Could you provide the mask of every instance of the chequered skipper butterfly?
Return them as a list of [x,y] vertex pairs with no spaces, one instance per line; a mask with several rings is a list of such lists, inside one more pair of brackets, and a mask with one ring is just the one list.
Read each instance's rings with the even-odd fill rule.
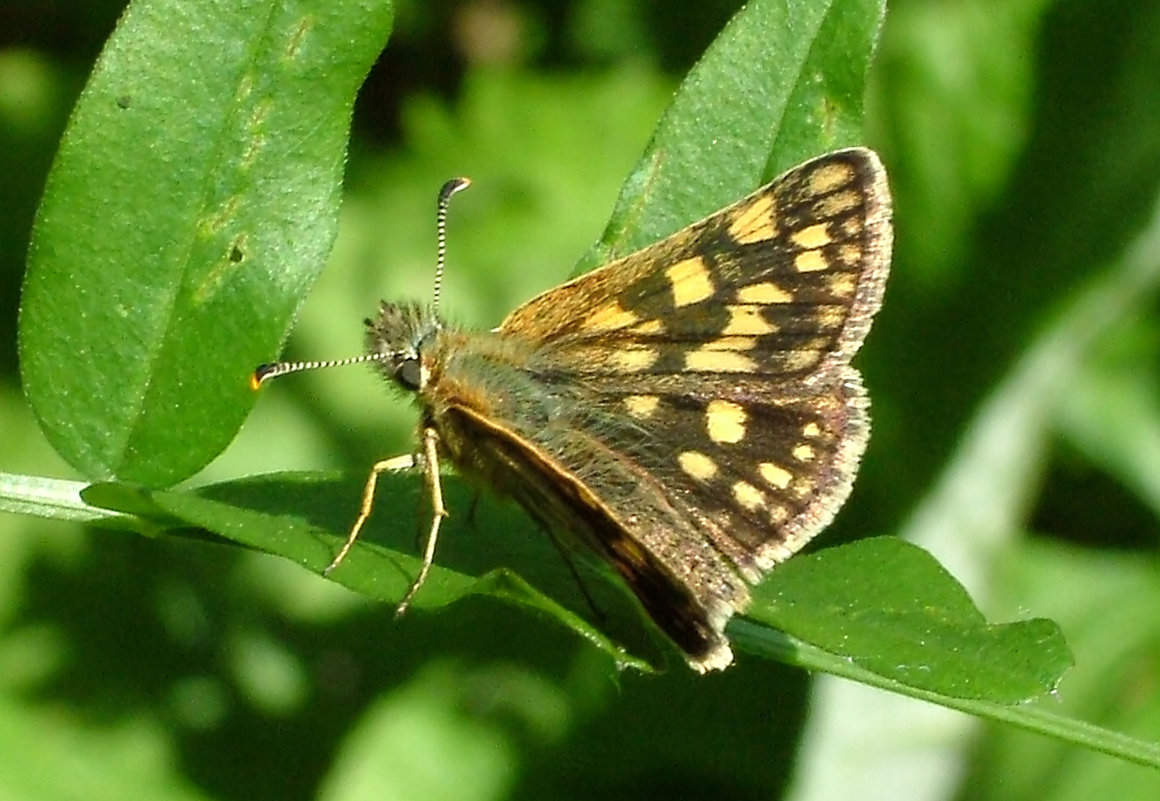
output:
[[[582,541],[615,568],[652,619],[698,671],[725,668],[733,659],[724,628],[750,601],[749,588],[827,525],[848,495],[869,434],[868,401],[859,373],[849,364],[881,303],[892,247],[891,202],[883,166],[872,150],[853,148],[831,152],[792,169],[746,198],[644,249],[547,291],[519,307],[491,332],[468,332],[446,325],[431,306],[383,303],[376,318],[367,321],[367,355],[346,361],[266,364],[254,373],[254,384],[295,370],[372,360],[393,383],[417,395],[422,410],[417,453],[380,462],[373,467],[355,526],[327,572],[344,560],[371,511],[376,479],[383,472],[417,467],[425,472],[435,511],[422,569],[399,607],[405,609],[431,564],[444,509],[437,462],[445,456],[462,472],[513,498],[546,529]],[[445,185],[439,206],[440,271],[447,200],[467,183],[461,179]]]

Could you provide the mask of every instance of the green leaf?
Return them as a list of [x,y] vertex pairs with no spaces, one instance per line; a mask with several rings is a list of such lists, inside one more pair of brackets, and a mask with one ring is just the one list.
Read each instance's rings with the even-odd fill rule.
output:
[[[96,507],[143,517],[173,533],[202,536],[198,528],[252,549],[281,556],[319,573],[331,562],[350,529],[362,484],[320,473],[287,473],[213,485],[193,491],[153,491],[116,483],[95,484],[82,493],[84,500]],[[475,493],[453,477],[443,477],[443,492],[450,509],[461,510],[443,523],[437,562],[411,605],[415,609],[436,609],[471,595],[490,595],[541,614],[567,627],[611,656],[618,665],[648,670],[648,661],[631,655],[604,632],[557,599],[571,598],[573,607],[582,608],[584,601],[567,562],[517,508],[480,498],[477,512],[467,513],[476,502]],[[355,591],[393,605],[402,597],[420,570],[421,560],[416,550],[425,537],[431,514],[417,474],[382,476],[376,497],[377,512],[358,545],[330,578]],[[622,628],[629,631],[639,619],[639,612],[627,613],[625,592],[593,583],[591,589],[603,614],[617,615]],[[474,530],[473,515],[488,522],[489,532]],[[399,516],[381,513],[394,507],[410,510]],[[397,525],[400,518],[414,525]],[[642,633],[626,635],[642,640]]]
[[47,519],[68,520],[89,523],[97,523],[118,517],[91,506],[82,500],[81,493],[86,486],[83,482],[69,481],[8,473],[0,473],[0,512],[42,517]]
[[960,584],[924,550],[896,538],[875,538],[795,558],[778,567],[755,592],[755,603],[747,615],[833,654],[848,658],[867,670],[909,686],[952,697],[1015,704],[1051,693],[1074,660],[1055,622],[1039,619],[1004,625],[989,625]]
[[[841,657],[787,637],[777,638],[758,633],[755,638],[764,640],[764,648],[771,655],[776,654],[782,661],[814,671],[823,672],[910,697],[927,701],[983,718],[1013,726],[1149,767],[1160,768],[1160,744],[1095,725],[1028,704],[1014,704],[974,698],[960,698],[909,685],[862,668],[852,659]],[[746,621],[740,621],[734,628],[746,641],[752,638]]]
[[[739,651],[749,651],[1038,732],[1145,765],[1160,766],[1160,746],[1018,702],[1053,690],[1071,655],[1053,623],[1037,620],[1004,626],[987,626],[960,586],[924,552],[901,541],[883,537],[796,558],[779,567],[756,593],[750,617],[735,620],[729,630]],[[282,555],[316,571],[326,564],[346,533],[345,499],[358,493],[357,484],[312,474],[273,476],[203,488],[197,492],[153,491],[113,484],[93,485],[82,493],[89,504],[149,519],[148,528],[202,527],[251,548]],[[547,539],[521,515],[485,503],[481,516],[506,528],[492,537],[448,521],[438,563],[413,603],[416,608],[440,606],[474,593],[490,594],[539,612],[590,640],[621,665],[645,669],[648,665],[627,655],[602,633],[608,619],[597,629],[555,601],[574,579],[545,548]],[[419,564],[413,549],[369,543],[383,534],[382,525],[371,525],[362,545],[354,550],[334,578],[368,595],[392,602],[403,593]],[[382,500],[399,502],[399,492],[417,501],[415,476],[386,476]],[[447,482],[448,500],[463,509],[470,494],[452,480]],[[520,577],[535,575],[544,595]],[[488,570],[494,562],[514,566],[513,570]],[[390,526],[393,539],[404,538],[401,526]],[[608,596],[596,595],[602,609]]]
[[21,315],[21,362],[26,393],[47,437],[62,456],[90,478],[116,477],[152,486],[170,485],[202,467],[230,442],[253,403],[247,377],[255,364],[276,355],[295,311],[324,263],[334,238],[351,108],[356,91],[387,37],[393,4],[322,0],[202,3],[192,6],[182,0],[140,0],[132,4],[111,37],[73,113],[45,191],[32,240]]

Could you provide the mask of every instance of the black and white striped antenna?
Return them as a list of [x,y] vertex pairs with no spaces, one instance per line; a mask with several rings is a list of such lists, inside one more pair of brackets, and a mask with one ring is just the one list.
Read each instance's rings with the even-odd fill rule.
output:
[[[291,373],[351,365],[382,359],[385,354],[377,353],[369,353],[358,356],[332,360],[288,361],[268,363],[260,365],[252,373],[250,382],[252,389],[256,390],[267,381]],[[432,308],[437,311],[440,300],[442,281],[446,259],[446,222],[450,199],[454,194],[470,186],[470,180],[464,177],[448,180],[439,191],[436,221],[437,243],[436,269],[433,292]]]

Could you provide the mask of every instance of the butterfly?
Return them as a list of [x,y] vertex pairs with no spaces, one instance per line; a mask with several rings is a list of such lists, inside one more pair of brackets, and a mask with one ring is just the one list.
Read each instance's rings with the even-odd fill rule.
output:
[[[821,155],[782,174],[752,194],[665,239],[544,292],[516,309],[492,331],[467,331],[443,322],[434,305],[384,302],[366,325],[366,354],[355,359],[261,365],[252,383],[304,369],[370,360],[390,382],[415,396],[421,409],[417,452],[379,462],[371,469],[358,519],[327,573],[343,562],[370,514],[379,474],[415,468],[424,472],[435,509],[422,566],[399,609],[406,608],[431,567],[444,506],[438,471],[441,460],[519,505],[553,535],[583,544],[614,569],[655,624],[700,672],[726,668],[734,659],[724,627],[750,604],[750,589],[776,564],[790,557],[831,521],[850,491],[869,433],[868,400],[860,375],[850,364],[882,302],[892,249],[891,199],[884,168],[873,150],[853,147]],[[440,192],[438,275],[442,272],[448,200],[468,182],[456,178]]]

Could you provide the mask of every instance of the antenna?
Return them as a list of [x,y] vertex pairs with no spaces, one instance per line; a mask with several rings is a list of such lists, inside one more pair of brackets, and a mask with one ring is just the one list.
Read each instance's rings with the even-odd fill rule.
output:
[[349,358],[318,361],[278,362],[261,364],[254,370],[250,380],[251,389],[256,390],[266,381],[291,373],[317,369],[323,369],[380,360],[384,354],[378,353],[371,353]]
[[464,177],[448,180],[439,191],[436,222],[437,232],[437,250],[436,273],[433,292],[432,308],[437,312],[439,305],[442,281],[446,257],[446,222],[450,198],[456,193],[468,187],[471,183],[469,179]]
[[[277,362],[261,364],[254,371],[250,379],[251,388],[256,391],[267,381],[292,373],[310,370],[331,368],[380,360],[387,354],[377,353],[370,353],[354,357],[320,361]],[[439,191],[436,222],[437,232],[437,255],[432,307],[437,311],[440,298],[442,278],[446,259],[446,219],[451,196],[470,185],[470,179],[463,177],[448,180]]]

